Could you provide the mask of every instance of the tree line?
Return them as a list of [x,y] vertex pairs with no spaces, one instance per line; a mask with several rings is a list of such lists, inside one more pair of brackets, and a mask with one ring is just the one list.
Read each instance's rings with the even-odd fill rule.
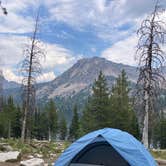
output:
[[[61,140],[68,140],[73,141],[77,139],[81,136],[89,132],[99,129],[107,127],[115,128],[123,130],[128,132],[134,136],[138,139],[141,139],[141,135],[140,128],[133,103],[133,98],[130,93],[131,89],[130,87],[130,83],[127,78],[124,69],[116,80],[111,90],[108,88],[106,79],[102,72],[100,72],[98,78],[94,82],[92,89],[92,94],[89,98],[82,112],[78,111],[79,110],[75,104],[73,111],[73,117],[71,122],[67,124],[67,122],[63,114],[59,114],[60,110],[57,109],[55,103],[52,99],[46,104],[44,109],[37,108],[36,107],[31,120],[31,138],[36,139],[43,140],[49,140],[49,141],[58,139]],[[10,96],[8,99],[3,101],[3,111],[0,112],[0,137],[10,138],[12,137],[17,138],[21,138],[21,130],[23,114],[22,108],[19,106],[14,104],[13,98]],[[166,119],[162,110],[159,118],[156,118],[153,127],[154,132],[152,137],[154,146],[166,148]]]

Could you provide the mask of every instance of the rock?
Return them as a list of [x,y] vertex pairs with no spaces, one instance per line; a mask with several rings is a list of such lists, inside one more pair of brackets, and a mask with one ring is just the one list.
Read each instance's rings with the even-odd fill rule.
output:
[[7,145],[3,147],[4,149],[4,151],[9,152],[9,151],[13,151],[13,148],[9,145]]
[[30,155],[27,157],[30,159],[34,158],[34,156]]
[[6,152],[13,151],[13,149],[9,144],[5,143],[0,143],[0,151]]
[[12,151],[14,152],[6,152],[0,153],[0,162],[5,162],[9,161],[12,162],[17,161],[20,157],[21,153],[17,151]]
[[57,157],[57,154],[52,154],[51,152],[50,157],[56,158],[54,157]]
[[162,166],[166,165],[166,160],[160,159],[156,159],[156,160],[159,165],[164,165]]
[[43,155],[41,154],[35,154],[35,157],[39,158],[43,158]]
[[44,160],[39,158],[33,158],[33,159],[22,161],[20,162],[20,166],[44,166]]

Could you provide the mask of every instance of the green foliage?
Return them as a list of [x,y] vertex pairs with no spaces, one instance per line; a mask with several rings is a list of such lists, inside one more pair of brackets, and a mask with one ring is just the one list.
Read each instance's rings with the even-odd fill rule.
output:
[[130,93],[129,84],[125,71],[123,70],[122,72],[117,79],[115,84],[112,88],[112,90],[110,94],[109,92],[105,77],[101,71],[97,79],[94,83],[92,90],[93,90],[93,94],[90,98],[83,112],[83,115],[81,121],[81,125],[84,133],[94,130],[106,127],[118,128],[119,129],[127,131],[132,134],[136,137],[139,138],[139,128],[136,116],[131,103],[131,99],[129,97],[129,91]]
[[58,124],[58,120],[57,111],[54,101],[51,99],[48,103],[47,107],[46,108],[46,113],[48,130],[48,134],[50,138],[48,139],[51,139],[56,136]]
[[7,100],[7,101],[3,103],[3,109],[0,113],[0,136],[3,137],[8,138],[13,137],[17,138],[20,137],[21,133],[21,111],[18,105],[17,107],[16,107],[13,101],[13,98],[10,96]]
[[92,97],[90,97],[88,102],[83,113],[82,119],[81,121],[83,132],[87,132],[98,129],[106,127],[108,127],[108,122],[111,120],[108,118],[109,112],[109,91],[107,85],[106,79],[102,72],[100,72],[100,73],[97,80],[95,80],[92,90],[93,92]]
[[65,140],[67,135],[67,124],[64,116],[63,115],[59,123],[59,135],[61,140]]
[[137,119],[131,103],[131,99],[129,97],[129,93],[130,91],[129,86],[129,82],[127,81],[127,77],[125,72],[123,69],[121,75],[117,78],[116,83],[112,88],[112,91],[110,99],[111,107],[110,116],[112,119],[112,127],[127,131],[132,134],[136,137],[138,138],[139,136],[139,130]]
[[77,110],[77,106],[75,106],[73,112],[73,118],[70,126],[69,133],[69,138],[70,140],[74,140],[78,138],[79,136],[79,130],[80,126],[79,122],[79,118]]

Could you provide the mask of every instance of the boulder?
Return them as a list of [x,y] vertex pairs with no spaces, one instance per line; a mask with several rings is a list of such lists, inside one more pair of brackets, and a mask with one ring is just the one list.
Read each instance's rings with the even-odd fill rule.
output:
[[163,166],[166,165],[166,160],[160,159],[156,159],[157,163],[162,166],[163,164]]
[[6,152],[13,151],[13,148],[9,145],[5,143],[0,143],[0,151]]
[[18,161],[20,157],[21,153],[18,151],[14,151],[12,152],[4,152],[0,153],[0,162],[11,162]]
[[44,166],[44,160],[39,158],[33,158],[33,159],[22,161],[20,162],[20,166]]
[[41,154],[35,154],[35,157],[39,158],[43,158],[43,155]]
[[30,155],[26,158],[31,159],[35,157],[31,155]]

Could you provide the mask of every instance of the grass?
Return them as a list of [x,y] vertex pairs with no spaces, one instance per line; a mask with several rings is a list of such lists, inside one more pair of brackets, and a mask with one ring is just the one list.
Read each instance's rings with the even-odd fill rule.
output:
[[[10,145],[13,149],[13,150],[20,151],[21,151],[22,155],[31,155],[40,154],[44,157],[42,158],[50,159],[52,157],[54,160],[55,158],[55,157],[50,155],[55,154],[56,154],[56,159],[70,144],[71,143],[66,141],[62,142],[48,142],[46,141],[42,142],[33,140],[31,143],[32,144],[21,143],[21,140],[19,139],[3,139],[5,140],[0,140],[1,143],[6,143]],[[150,151],[154,158],[159,159],[165,159],[166,161],[166,149],[164,150],[150,150]]]
[[159,158],[162,159],[166,160],[166,149],[164,150],[152,150],[150,151],[154,158],[159,159]]
[[0,140],[1,143],[6,143],[10,145],[13,149],[13,150],[20,151],[22,155],[31,155],[40,154],[44,157],[42,158],[50,158],[52,154],[56,154],[57,158],[70,144],[70,143],[66,141],[62,142],[57,142],[39,141],[32,140],[30,144],[25,143],[21,143],[21,140],[17,139],[3,139],[5,140]]

